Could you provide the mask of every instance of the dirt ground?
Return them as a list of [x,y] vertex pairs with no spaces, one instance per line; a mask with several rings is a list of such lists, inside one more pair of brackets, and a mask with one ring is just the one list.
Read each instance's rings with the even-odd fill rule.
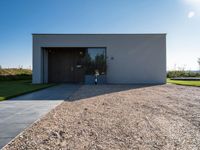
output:
[[64,102],[53,110],[40,120],[27,129],[13,141],[3,149],[72,149],[80,150],[83,149],[91,150],[96,149],[101,150],[114,149],[112,150],[123,149],[152,149],[150,150],[164,149],[169,150],[169,149],[192,150],[200,149],[200,88],[174,85],[166,84],[168,85],[148,86],[118,85],[103,85],[95,86],[83,85],[69,100]]

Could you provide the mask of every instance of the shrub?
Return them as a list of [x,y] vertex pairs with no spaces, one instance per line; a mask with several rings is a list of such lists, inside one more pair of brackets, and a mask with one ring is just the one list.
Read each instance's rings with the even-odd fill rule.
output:
[[9,69],[1,69],[0,72],[0,81],[4,81],[5,79],[5,81],[10,80],[28,80],[32,79],[32,71],[29,69],[23,69],[11,68]]
[[25,74],[22,74],[18,75],[0,75],[0,81],[16,80],[31,80],[32,79],[32,75]]
[[196,72],[186,71],[168,71],[167,74],[167,78],[182,77],[200,77],[200,73]]

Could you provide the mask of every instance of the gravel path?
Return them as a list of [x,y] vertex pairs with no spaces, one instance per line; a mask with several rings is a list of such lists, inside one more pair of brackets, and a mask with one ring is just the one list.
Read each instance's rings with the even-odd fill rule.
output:
[[90,86],[84,85],[71,97],[70,101],[66,101],[57,107],[40,120],[27,129],[13,141],[3,149],[75,149],[79,150],[84,149],[114,149],[112,150],[121,149],[167,149],[179,149],[183,150],[196,149],[200,149],[200,88],[173,85],[167,84],[169,85],[164,85],[144,87],[139,87],[128,85],[108,85]]

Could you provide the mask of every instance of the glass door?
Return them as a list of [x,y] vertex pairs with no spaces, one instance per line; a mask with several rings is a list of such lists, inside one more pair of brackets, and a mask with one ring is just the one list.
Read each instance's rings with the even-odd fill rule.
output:
[[106,83],[106,48],[89,48],[86,50],[85,57],[85,83],[88,84],[93,84],[95,80],[95,76],[98,76],[98,83],[102,84],[105,83]]

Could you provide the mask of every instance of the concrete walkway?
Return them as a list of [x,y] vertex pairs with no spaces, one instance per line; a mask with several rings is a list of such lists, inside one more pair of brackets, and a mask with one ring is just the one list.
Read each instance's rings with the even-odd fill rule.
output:
[[0,149],[26,128],[27,127],[37,120],[42,116],[49,112],[51,109],[55,107],[62,102],[67,99],[80,87],[79,85],[65,84],[64,84],[52,87],[39,91],[28,94],[11,99],[6,101],[0,102]]

